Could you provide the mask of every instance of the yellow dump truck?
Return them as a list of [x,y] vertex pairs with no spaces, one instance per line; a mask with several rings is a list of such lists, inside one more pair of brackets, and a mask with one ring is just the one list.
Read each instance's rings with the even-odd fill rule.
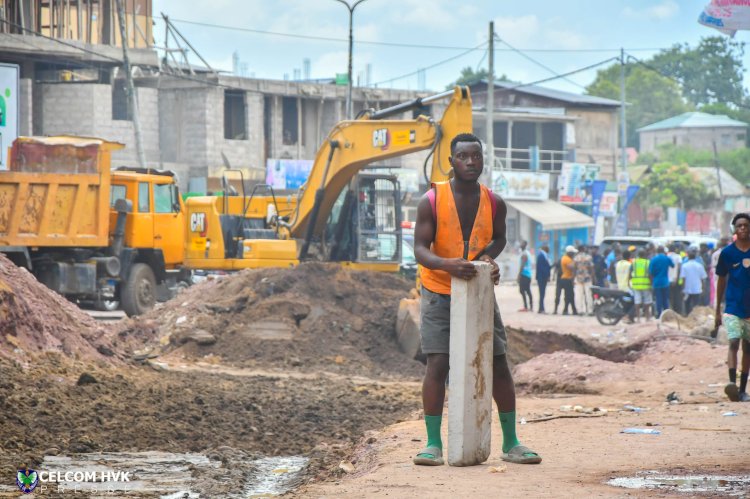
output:
[[99,303],[120,302],[127,315],[139,315],[155,305],[159,285],[173,288],[189,280],[189,272],[182,267],[184,253],[185,225],[182,202],[172,173],[130,168],[110,169],[112,151],[123,148],[122,144],[95,138],[58,136],[54,137],[22,137],[16,140],[11,150],[9,171],[0,171],[0,250],[18,265],[27,268],[43,284],[72,300]]

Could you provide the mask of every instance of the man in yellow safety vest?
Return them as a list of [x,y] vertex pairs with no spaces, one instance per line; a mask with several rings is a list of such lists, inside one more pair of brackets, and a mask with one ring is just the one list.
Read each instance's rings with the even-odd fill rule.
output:
[[630,284],[634,294],[635,312],[635,320],[638,321],[642,311],[647,322],[651,319],[650,309],[652,302],[651,279],[649,271],[649,261],[646,257],[646,249],[638,250],[637,257],[633,262],[632,267]]

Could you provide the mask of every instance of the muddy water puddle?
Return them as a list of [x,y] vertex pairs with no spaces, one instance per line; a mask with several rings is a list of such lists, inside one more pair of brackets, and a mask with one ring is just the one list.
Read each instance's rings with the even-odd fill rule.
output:
[[606,484],[629,489],[651,490],[690,495],[704,495],[708,496],[719,495],[733,497],[747,496],[750,492],[750,476],[703,474],[675,475],[653,471],[641,473],[632,477],[621,477],[610,479]]
[[[168,499],[210,497],[211,483],[206,477],[221,475],[221,462],[196,453],[173,453],[150,451],[146,452],[92,453],[73,456],[46,456],[36,471],[46,480],[48,476],[59,477],[59,482],[40,481],[37,486],[37,492],[60,493],[69,492],[91,497],[105,497],[157,497]],[[292,490],[300,484],[309,459],[301,456],[280,456],[251,459],[241,465],[248,470],[239,480],[236,475],[232,479],[236,482],[228,488],[237,492],[221,493],[224,498],[251,498],[276,496]],[[0,493],[17,491],[19,489],[2,484],[0,488]],[[81,476],[88,476],[87,481],[81,481]],[[209,492],[200,495],[200,490]]]

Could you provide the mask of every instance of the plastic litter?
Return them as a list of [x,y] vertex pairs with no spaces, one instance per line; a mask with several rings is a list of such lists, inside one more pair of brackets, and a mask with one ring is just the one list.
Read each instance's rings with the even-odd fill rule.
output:
[[648,408],[643,408],[631,405],[625,405],[623,408],[626,410],[638,413],[643,412],[648,410]]
[[722,416],[728,417],[731,416],[735,416],[739,415],[737,413],[733,411],[729,411],[722,414]]
[[641,434],[660,435],[662,431],[648,428],[625,428],[620,431],[620,433],[631,434]]

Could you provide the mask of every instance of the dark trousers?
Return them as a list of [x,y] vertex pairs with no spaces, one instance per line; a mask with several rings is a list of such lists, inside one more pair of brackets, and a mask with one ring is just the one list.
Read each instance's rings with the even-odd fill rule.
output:
[[563,289],[562,286],[562,279],[558,277],[556,281],[555,292],[554,309],[554,313],[556,314],[559,306]]
[[[524,308],[533,309],[533,300],[531,292],[531,278],[526,276],[521,275],[519,278],[519,287],[523,300]],[[528,295],[529,303],[527,307],[527,304],[526,295]]]
[[682,314],[683,312],[683,301],[682,286],[676,282],[670,284],[669,291],[669,307],[676,312]]
[[685,316],[689,315],[692,310],[696,306],[701,305],[702,301],[702,293],[700,294],[690,294],[686,295],[685,304],[685,310],[684,314]]
[[544,306],[544,302],[548,280],[549,279],[538,279],[539,299],[539,311],[544,313],[545,309]]
[[670,287],[661,287],[659,288],[653,288],[653,292],[655,300],[655,316],[656,318],[660,317],[662,312],[669,307],[669,295]]
[[566,314],[568,313],[568,307],[570,306],[573,314],[577,314],[577,310],[575,306],[574,297],[574,287],[572,279],[560,279],[562,288],[564,293],[564,304],[563,313]]

